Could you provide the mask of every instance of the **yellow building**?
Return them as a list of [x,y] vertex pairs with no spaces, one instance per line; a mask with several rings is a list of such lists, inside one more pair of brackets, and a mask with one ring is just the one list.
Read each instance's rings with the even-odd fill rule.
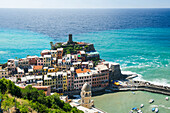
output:
[[57,56],[57,50],[50,50],[51,56],[52,58],[56,58]]
[[63,92],[67,91],[67,73],[65,72],[63,72]]
[[54,68],[48,68],[48,72],[56,72],[56,69]]
[[56,72],[48,72],[47,75],[48,79],[50,76],[51,80],[50,83],[51,81],[50,87],[51,85],[51,90],[54,91],[56,91],[57,80],[57,76]]
[[43,60],[44,66],[46,67],[50,67],[51,65],[51,55],[44,55]]
[[6,78],[9,77],[8,72],[8,70],[6,69],[2,69],[1,65],[0,68],[0,78],[4,78],[2,77]]

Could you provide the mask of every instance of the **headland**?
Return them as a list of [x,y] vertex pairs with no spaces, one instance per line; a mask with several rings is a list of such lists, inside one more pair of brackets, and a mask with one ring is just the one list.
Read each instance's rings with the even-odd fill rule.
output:
[[69,34],[69,40],[66,42],[53,44],[53,42],[50,42],[51,50],[45,50],[41,51],[41,57],[35,56],[27,56],[26,58],[16,59],[8,59],[7,63],[1,66],[0,71],[0,78],[5,78],[10,80],[14,82],[18,86],[22,88],[28,85],[31,85],[40,90],[44,90],[47,96],[52,94],[50,93],[56,92],[62,95],[69,95],[71,98],[73,95],[80,94],[83,84],[88,83],[92,89],[92,94],[94,95],[106,93],[110,92],[121,91],[146,91],[168,95],[170,95],[170,87],[164,86],[155,85],[148,82],[138,81],[134,81],[133,78],[137,77],[137,74],[122,74],[120,67],[120,64],[116,63],[108,62],[100,58],[100,54],[95,49],[93,43],[77,42],[72,41],[72,34]]

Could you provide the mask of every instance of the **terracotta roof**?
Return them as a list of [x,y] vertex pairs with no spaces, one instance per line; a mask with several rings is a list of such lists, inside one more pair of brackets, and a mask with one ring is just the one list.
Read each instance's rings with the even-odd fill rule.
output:
[[34,66],[33,68],[34,70],[38,70],[43,68],[43,66]]
[[84,42],[77,42],[77,44],[84,44]]
[[91,70],[89,69],[76,69],[76,73],[82,73],[91,72]]
[[61,61],[64,62],[65,62],[65,60]]

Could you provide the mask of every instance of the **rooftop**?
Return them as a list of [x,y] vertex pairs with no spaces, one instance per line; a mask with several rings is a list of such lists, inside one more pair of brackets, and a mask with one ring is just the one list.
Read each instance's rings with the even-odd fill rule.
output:
[[51,55],[44,55],[44,58],[51,58]]
[[34,70],[38,70],[43,69],[43,66],[34,66],[33,68]]
[[63,51],[63,48],[57,48],[57,51]]
[[27,58],[38,58],[38,56],[34,55],[36,56],[27,56]]
[[82,73],[91,72],[91,70],[89,69],[76,69],[76,73]]

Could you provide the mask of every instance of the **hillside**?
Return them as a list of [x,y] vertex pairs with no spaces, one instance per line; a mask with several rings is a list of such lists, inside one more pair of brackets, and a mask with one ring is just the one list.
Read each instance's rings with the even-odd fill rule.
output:
[[[45,96],[44,92],[41,90],[38,91],[36,88],[32,88],[31,84],[24,89],[22,89],[17,86],[11,81],[4,78],[2,79],[0,79],[0,93],[2,101],[1,104],[2,105],[1,107],[3,110],[3,112],[7,112],[9,110],[13,110],[14,108],[22,113],[34,112],[35,113],[74,113],[83,113],[83,112],[74,107],[72,107],[67,103],[61,100],[60,99],[58,94],[54,94],[50,96]],[[16,105],[16,109],[15,107]]]

